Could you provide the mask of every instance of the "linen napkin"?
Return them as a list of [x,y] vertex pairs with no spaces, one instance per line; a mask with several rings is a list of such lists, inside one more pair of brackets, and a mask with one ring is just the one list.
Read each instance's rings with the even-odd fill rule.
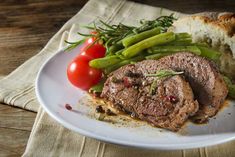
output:
[[[92,156],[97,157],[107,156],[108,157],[150,156],[167,156],[171,157],[186,156],[230,156],[235,153],[235,151],[232,144],[225,144],[221,146],[217,146],[210,148],[205,148],[183,151],[161,151],[145,150],[114,145],[105,143],[80,135],[65,128],[56,122],[51,118],[40,108],[35,95],[34,88],[34,84],[37,73],[41,65],[52,55],[65,46],[64,40],[74,41],[78,40],[77,31],[81,31],[79,25],[89,24],[98,19],[101,19],[110,23],[115,23],[122,22],[128,24],[136,24],[141,19],[153,19],[161,15],[169,15],[172,11],[165,9],[158,8],[122,0],[105,0],[101,1],[95,0],[90,0],[81,11],[68,21],[61,29],[58,33],[56,33],[41,52],[26,62],[14,71],[8,76],[4,78],[0,81],[0,102],[19,107],[36,112],[39,111],[36,118],[25,152],[23,156],[27,157],[36,156],[63,156],[67,157],[79,156],[88,157]],[[175,16],[181,16],[184,14],[175,13]],[[222,150],[217,149],[222,147]]]
[[235,143],[234,141],[220,145],[215,145],[217,146],[195,149],[170,151],[150,150],[120,146],[106,143],[93,139],[86,137],[65,128],[59,124],[50,117],[40,108],[38,113],[24,154],[23,153],[23,157],[235,157],[235,151],[234,147]]
[[51,118],[40,108],[38,114],[36,118],[35,123],[28,141],[27,147],[23,157],[40,156],[45,157],[43,156],[52,157],[87,157],[132,157],[130,156],[137,157],[146,156],[151,157],[158,156],[181,157],[183,152],[181,151],[155,151],[138,149],[120,146],[104,143],[81,135],[71,131],[65,128],[56,122]]

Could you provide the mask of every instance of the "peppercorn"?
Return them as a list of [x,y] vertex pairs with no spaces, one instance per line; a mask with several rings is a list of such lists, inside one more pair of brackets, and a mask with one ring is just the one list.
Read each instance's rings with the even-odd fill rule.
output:
[[68,104],[65,104],[65,108],[68,110],[72,110],[72,106]]
[[112,116],[117,114],[113,113],[110,109],[107,109],[106,112],[107,115]]
[[166,97],[168,101],[172,102],[173,103],[177,103],[178,101],[178,99],[174,96],[171,95]]
[[102,107],[101,105],[100,105],[96,107],[96,112],[99,113],[104,113],[105,111]]
[[128,70],[127,73],[126,71],[124,75],[128,77],[140,77],[140,74],[138,73],[133,73],[132,71]]

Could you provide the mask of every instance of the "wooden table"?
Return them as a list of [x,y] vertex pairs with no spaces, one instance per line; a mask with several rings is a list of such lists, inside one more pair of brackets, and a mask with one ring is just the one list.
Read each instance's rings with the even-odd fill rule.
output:
[[[0,15],[1,19],[0,26],[0,77],[6,76],[8,74],[28,59],[39,52],[50,38],[54,35],[65,22],[83,7],[87,0],[64,0],[66,1],[58,0],[20,0],[22,1],[14,0],[9,1],[0,1]],[[0,103],[0,156],[20,156],[24,151],[36,114],[32,112],[23,110],[18,108],[14,108]],[[187,2],[179,0],[172,2],[164,0],[160,1],[148,0],[143,1],[139,0],[134,1],[151,5],[163,7],[178,11],[189,13],[204,11],[206,10],[211,11],[234,11],[235,6],[235,2],[231,0],[222,1],[218,0],[210,1],[212,0],[205,1],[187,0]]]

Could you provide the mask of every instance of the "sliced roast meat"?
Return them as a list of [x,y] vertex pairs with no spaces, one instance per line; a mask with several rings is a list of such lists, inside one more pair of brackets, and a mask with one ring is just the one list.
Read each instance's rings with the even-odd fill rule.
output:
[[196,115],[192,118],[197,122],[201,123],[207,121],[209,117],[211,117],[215,115],[224,101],[228,93],[227,87],[221,75],[214,64],[208,60],[199,56],[189,53],[185,53],[181,52],[183,53],[178,53],[164,57],[156,61],[154,60],[147,60],[136,64],[137,68],[143,72],[151,73],[154,72],[153,66],[157,66],[160,68],[170,68],[177,71],[184,71],[184,75],[186,79],[190,84],[193,90],[194,94],[200,105],[200,108]]
[[[158,67],[158,62],[154,61],[146,61],[135,64],[133,64],[122,67],[111,74],[105,83],[101,96],[109,101],[111,101],[114,106],[115,107],[126,112],[127,113],[140,119],[148,122],[155,126],[165,128],[174,131],[178,131],[188,118],[188,117],[193,115],[197,112],[199,107],[198,103],[194,99],[193,93],[189,83],[185,81],[184,77],[178,75],[170,77],[159,79],[154,78],[156,77],[146,77],[145,74],[150,73],[155,73],[162,67]],[[150,64],[147,62],[151,62],[151,68],[149,66]]]

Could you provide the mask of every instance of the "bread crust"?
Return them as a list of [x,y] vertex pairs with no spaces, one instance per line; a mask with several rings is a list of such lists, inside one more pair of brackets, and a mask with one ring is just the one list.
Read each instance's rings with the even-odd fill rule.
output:
[[202,41],[206,41],[210,40],[211,44],[211,46],[223,52],[228,51],[232,52],[233,58],[235,58],[235,13],[225,12],[221,13],[215,12],[205,12],[201,13],[195,14],[192,15],[183,17],[174,22],[172,27],[169,28],[169,31],[172,31],[177,33],[182,32],[187,32],[191,34],[192,34],[194,42]]
[[235,32],[235,13],[223,12],[225,13],[210,12],[206,12],[199,15],[193,15],[192,18],[195,19],[203,21],[205,24],[209,24],[219,28],[226,34],[231,37],[234,36]]

